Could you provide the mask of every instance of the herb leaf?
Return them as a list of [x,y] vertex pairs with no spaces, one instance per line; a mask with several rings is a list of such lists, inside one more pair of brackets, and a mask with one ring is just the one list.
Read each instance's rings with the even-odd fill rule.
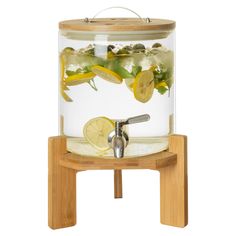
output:
[[79,72],[76,71],[66,70],[66,74],[67,76],[71,76],[77,74]]
[[115,72],[123,78],[123,79],[128,78],[133,78],[133,75],[126,69],[120,65],[118,60],[116,60],[114,61],[107,66],[108,68],[109,69]]
[[168,88],[164,87],[161,87],[157,88],[158,92],[162,95],[166,93],[168,90]]
[[134,65],[133,67],[132,65],[132,74],[134,77],[138,76],[136,75],[142,71],[142,66],[138,66]]

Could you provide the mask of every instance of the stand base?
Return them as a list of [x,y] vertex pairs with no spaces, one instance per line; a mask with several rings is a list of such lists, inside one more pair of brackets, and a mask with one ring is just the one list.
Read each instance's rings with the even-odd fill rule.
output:
[[67,152],[66,147],[66,136],[49,137],[49,150],[48,163],[48,224],[50,228],[55,229],[72,226],[76,224],[76,175],[77,171],[92,170],[114,169],[114,198],[122,198],[122,169],[151,169],[160,171],[160,212],[161,223],[164,224],[179,227],[183,227],[187,225],[188,217],[187,175],[187,137],[182,135],[173,135],[169,137],[169,150],[141,157],[122,159],[113,159],[90,157],[85,157],[75,154]]

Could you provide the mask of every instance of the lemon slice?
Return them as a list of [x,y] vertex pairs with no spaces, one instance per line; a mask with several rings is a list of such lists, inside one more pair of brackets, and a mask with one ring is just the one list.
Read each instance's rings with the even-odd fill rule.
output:
[[101,66],[96,65],[91,68],[92,72],[94,73],[101,78],[110,82],[118,84],[122,83],[123,79],[116,73],[111,70],[108,69]]
[[60,89],[61,96],[63,97],[66,102],[73,102],[73,100],[67,95],[63,89]]
[[153,72],[149,70],[147,70],[140,72],[136,77],[133,86],[134,95],[137,100],[144,103],[150,100],[153,94],[154,86],[154,79]]
[[67,86],[71,86],[78,85],[83,83],[88,82],[95,77],[95,74],[93,72],[89,72],[87,73],[81,73],[69,76],[65,79],[65,83]]
[[105,151],[109,149],[108,138],[109,133],[114,130],[114,122],[109,119],[105,117],[97,117],[88,121],[84,126],[83,130],[84,136],[91,145],[97,149],[101,151]]
[[61,80],[65,79],[64,78],[65,66],[65,59],[63,55],[60,55],[60,72]]
[[60,84],[62,90],[68,90],[70,89],[66,86],[65,81],[61,81]]

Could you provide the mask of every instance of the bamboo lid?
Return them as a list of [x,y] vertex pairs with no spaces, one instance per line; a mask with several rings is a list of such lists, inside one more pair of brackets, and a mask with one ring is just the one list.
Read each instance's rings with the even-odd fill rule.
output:
[[145,19],[133,18],[99,18],[89,19],[85,18],[87,19],[80,19],[68,20],[60,22],[59,23],[59,29],[63,30],[86,31],[97,31],[95,32],[104,31],[108,32],[121,31],[157,31],[170,31],[174,29],[175,27],[175,21],[163,19],[157,19],[153,18],[149,19],[149,18]]

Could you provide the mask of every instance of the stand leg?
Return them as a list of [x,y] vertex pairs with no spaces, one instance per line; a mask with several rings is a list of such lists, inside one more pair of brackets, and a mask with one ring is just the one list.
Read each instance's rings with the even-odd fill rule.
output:
[[117,198],[122,198],[122,171],[120,170],[114,170],[114,197]]
[[169,139],[169,151],[177,154],[177,164],[166,167],[160,169],[160,201],[161,219],[161,223],[164,224],[179,227],[183,227],[187,225],[188,221],[188,207],[187,184],[187,137],[179,135],[172,135]]
[[77,171],[63,167],[59,165],[60,160],[66,152],[66,138],[61,136],[57,137],[53,137],[49,138],[48,148],[49,152],[48,157],[48,224],[50,228],[54,229],[72,226],[76,224],[76,172]]

